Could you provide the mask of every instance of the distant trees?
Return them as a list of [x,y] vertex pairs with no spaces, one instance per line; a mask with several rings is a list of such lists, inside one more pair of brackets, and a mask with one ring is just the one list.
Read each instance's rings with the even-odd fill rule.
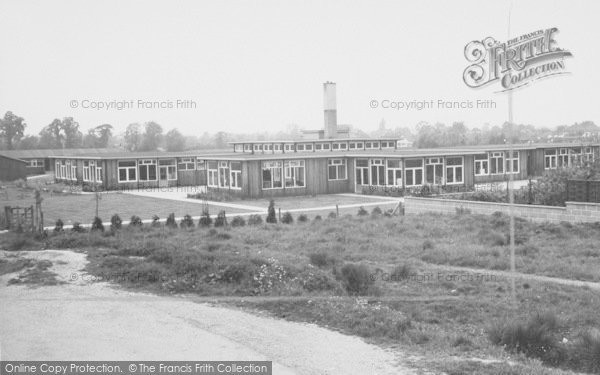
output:
[[23,118],[18,116],[14,114],[10,111],[7,111],[3,118],[0,121],[0,136],[3,140],[7,149],[11,151],[14,147],[14,144],[20,140],[24,136],[24,132],[26,125]]
[[140,150],[143,151],[150,151],[157,150],[161,143],[163,135],[163,131],[162,127],[157,123],[152,121],[145,123],[144,128],[144,133],[142,139]]
[[39,148],[73,148],[82,147],[83,143],[83,136],[79,128],[79,123],[74,120],[73,117],[66,117],[61,120],[55,119],[48,125],[42,129],[40,133]]
[[83,143],[85,147],[92,148],[106,148],[112,136],[113,127],[109,124],[103,124],[88,130],[88,134],[84,138]]
[[128,151],[139,151],[142,141],[142,136],[141,125],[138,123],[132,123],[127,126],[124,137],[125,149]]
[[166,147],[167,151],[183,151],[185,148],[185,137],[175,128],[166,133],[165,138]]

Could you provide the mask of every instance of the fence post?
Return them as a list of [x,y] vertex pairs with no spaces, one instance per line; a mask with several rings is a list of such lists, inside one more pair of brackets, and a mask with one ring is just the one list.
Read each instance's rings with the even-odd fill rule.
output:
[[280,221],[281,223],[281,208],[278,208],[279,223]]
[[336,217],[339,217],[339,208],[337,203],[336,206]]

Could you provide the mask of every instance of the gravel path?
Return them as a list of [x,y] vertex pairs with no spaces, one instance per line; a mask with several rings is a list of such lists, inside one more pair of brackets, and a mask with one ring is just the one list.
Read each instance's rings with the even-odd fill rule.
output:
[[[366,343],[358,338],[345,335],[312,325],[285,321],[191,301],[181,297],[167,297],[121,290],[106,283],[88,283],[80,277],[71,281],[71,275],[75,272],[80,273],[86,263],[86,255],[69,251],[46,250],[35,252],[20,252],[19,256],[53,261],[53,266],[50,270],[57,273],[59,280],[67,282],[63,285],[34,287],[6,284],[17,274],[0,275],[0,356],[4,360],[273,360],[273,374],[409,374],[414,372],[401,365],[399,355]],[[11,256],[15,253],[3,252],[0,257]]]

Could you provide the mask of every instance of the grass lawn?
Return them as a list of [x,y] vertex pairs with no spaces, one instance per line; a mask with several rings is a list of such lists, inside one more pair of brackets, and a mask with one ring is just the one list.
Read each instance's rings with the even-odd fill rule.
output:
[[[486,276],[486,269],[508,269],[507,217],[500,215],[440,215],[426,214],[405,217],[344,217],[304,223],[215,228],[176,229],[158,228],[125,229],[115,234],[83,233],[56,234],[39,241],[10,234],[0,237],[0,247],[12,249],[31,247],[86,249],[90,261],[88,272],[109,279],[116,277],[124,286],[164,293],[191,293],[202,296],[245,296],[260,297],[226,302],[250,310],[265,311],[285,319],[313,323],[362,337],[374,343],[410,354],[414,367],[455,374],[561,374],[563,369],[594,372],[600,369],[600,337],[593,338],[600,326],[600,296],[597,290],[522,279],[517,280],[517,304],[512,305],[509,279]],[[550,225],[517,221],[517,268],[520,272],[557,277],[597,280],[600,267],[600,225]],[[538,315],[555,317],[554,324],[537,329],[517,328],[513,334],[516,338],[544,344],[538,357],[508,350],[492,342],[493,332],[507,332],[515,324],[535,320]],[[439,265],[466,266],[479,269],[479,277],[471,272],[440,269]],[[582,335],[590,331],[590,344],[582,344]],[[580,358],[566,353],[587,353]],[[520,350],[532,350],[522,345]]]

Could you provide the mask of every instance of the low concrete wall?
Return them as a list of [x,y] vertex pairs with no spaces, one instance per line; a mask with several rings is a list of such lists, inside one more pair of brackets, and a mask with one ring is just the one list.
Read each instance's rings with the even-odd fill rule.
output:
[[[523,218],[539,222],[550,222],[557,223],[563,221],[575,223],[580,222],[600,222],[600,204],[596,203],[578,202],[567,202],[566,207],[514,204],[514,215]],[[404,197],[405,214],[416,214],[428,212],[454,214],[461,209],[468,210],[474,214],[483,214],[488,215],[498,211],[507,214],[509,213],[509,205],[504,203],[497,203],[473,201],[429,198]]]

